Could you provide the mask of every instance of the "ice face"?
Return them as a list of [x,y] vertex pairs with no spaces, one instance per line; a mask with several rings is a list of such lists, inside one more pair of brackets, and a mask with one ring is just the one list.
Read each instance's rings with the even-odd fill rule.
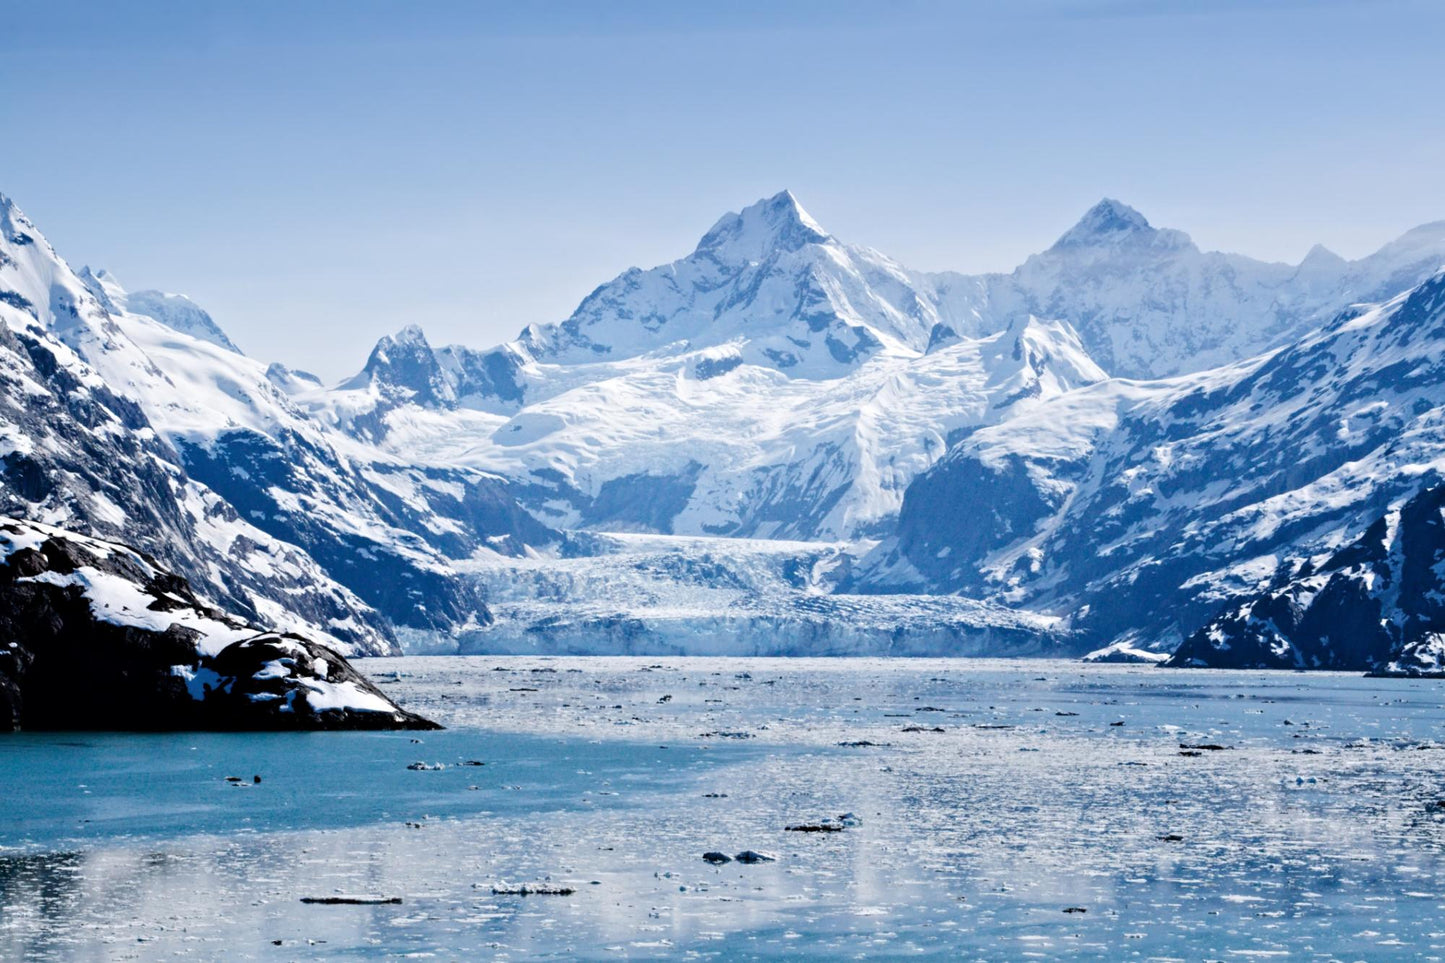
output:
[[[453,727],[443,733],[230,736],[24,735],[0,742],[8,821],[0,824],[0,958],[42,959],[93,955],[378,958],[418,952],[465,958],[805,957],[1211,957],[1310,953],[1370,959],[1437,954],[1444,821],[1438,777],[1439,689],[1432,683],[1323,674],[1188,672],[1045,661],[431,658],[366,661],[389,695]],[[402,904],[311,906],[301,897],[402,898]],[[775,862],[708,864],[703,853],[774,855]],[[492,891],[539,885],[573,894],[513,896]],[[826,824],[839,831],[789,832],[787,826]]]

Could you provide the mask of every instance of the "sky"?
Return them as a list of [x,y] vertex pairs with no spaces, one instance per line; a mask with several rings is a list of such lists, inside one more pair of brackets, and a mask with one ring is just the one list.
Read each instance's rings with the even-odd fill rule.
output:
[[1445,6],[1432,0],[1011,0],[1007,2],[548,2],[105,2],[0,0],[0,190],[19,204],[73,266],[108,267],[128,287],[188,293],[250,354],[337,378],[359,369],[376,338],[417,322],[434,343],[498,344],[529,323],[563,320],[590,290],[631,266],[649,267],[685,256],[720,215],[788,187],[829,232],[923,270],[1007,270],[1050,244],[1101,196],[1117,197],[1207,247],[1296,262],[1316,242],[1357,258],[1418,223],[1445,218],[1445,72],[1438,67]]

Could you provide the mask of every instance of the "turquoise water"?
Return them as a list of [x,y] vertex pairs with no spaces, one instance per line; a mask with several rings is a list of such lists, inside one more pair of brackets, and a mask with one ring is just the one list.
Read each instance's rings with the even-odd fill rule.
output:
[[[0,959],[312,958],[757,958],[1427,959],[1444,956],[1445,692],[1435,683],[1326,674],[1191,672],[1050,662],[432,658],[365,662],[394,697],[453,728],[426,734],[33,735],[0,738],[5,817],[0,823]],[[769,852],[771,863],[707,865],[702,852]],[[323,906],[300,900],[341,894],[400,899],[400,904]],[[853,815],[844,832],[801,835],[786,826]],[[571,888],[571,895],[520,897],[493,892],[521,884]]]
[[[673,788],[703,761],[704,749],[616,743],[600,744],[554,737],[464,729],[424,733],[376,733],[18,734],[0,738],[0,763],[7,814],[0,828],[0,856],[8,850],[39,851],[198,834],[257,833],[353,827],[417,817],[464,818],[482,813],[546,810],[563,812],[583,806],[573,773],[580,768],[618,777],[645,773],[661,792]],[[447,765],[440,771],[412,771],[406,767],[415,762]],[[501,781],[520,788],[500,791]]]

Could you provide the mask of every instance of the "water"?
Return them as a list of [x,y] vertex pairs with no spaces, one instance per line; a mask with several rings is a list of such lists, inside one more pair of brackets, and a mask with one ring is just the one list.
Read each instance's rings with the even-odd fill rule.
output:
[[[389,694],[452,728],[428,734],[166,735],[23,734],[0,739],[0,959],[315,958],[944,958],[1412,959],[1445,956],[1441,870],[1445,839],[1445,717],[1439,683],[1319,674],[1193,672],[1041,661],[434,658],[365,661]],[[709,866],[701,853],[750,849],[777,856],[770,864]],[[300,898],[339,894],[400,897],[401,904],[320,906]],[[541,883],[575,890],[567,896],[498,896],[492,888]],[[846,812],[858,822],[839,833],[787,832]],[[407,770],[411,762],[446,763],[437,771]]]

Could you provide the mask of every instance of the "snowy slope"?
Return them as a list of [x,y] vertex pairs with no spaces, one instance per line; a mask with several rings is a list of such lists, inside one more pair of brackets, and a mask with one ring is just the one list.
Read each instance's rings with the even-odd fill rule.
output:
[[309,555],[250,524],[216,493],[191,479],[138,403],[113,389],[74,349],[128,344],[116,321],[91,294],[20,211],[0,195],[0,439],[0,511],[134,544],[192,580],[198,591],[247,618],[372,652],[387,651],[396,644],[388,625],[376,611],[327,576]]
[[556,526],[686,534],[831,539],[888,534],[907,485],[967,432],[1028,414],[1037,402],[1104,379],[1106,373],[1159,374],[1239,361],[1300,336],[1358,297],[1414,285],[1445,261],[1445,224],[1420,228],[1368,258],[1350,263],[1318,248],[1297,267],[1199,250],[1182,232],[1152,228],[1139,213],[1116,201],[1102,201],[1050,248],[1008,275],[931,275],[910,271],[870,250],[840,243],[785,192],[722,218],[687,257],[652,270],[631,270],[599,288],[564,323],[528,327],[516,341],[493,349],[433,348],[415,325],[377,344],[361,373],[333,391],[305,382],[288,382],[293,397],[330,424],[423,465],[472,465],[508,477],[527,508]]
[[1199,371],[1247,358],[1294,340],[1353,303],[1383,300],[1419,283],[1445,265],[1445,221],[1419,227],[1366,258],[1351,263],[1318,246],[1298,265],[1270,263],[1235,254],[1201,251],[1182,231],[1154,228],[1136,209],[1107,198],[1091,209],[1048,250],[1033,256],[1009,275],[936,275],[933,287],[953,297],[953,313],[977,316],[982,329],[995,328],[1024,313],[1067,319],[1078,331],[1085,349],[1110,374],[1123,377],[1154,378]]
[[878,589],[966,591],[1073,616],[1073,627],[1100,643],[1133,637],[1155,646],[1170,646],[1191,633],[1229,599],[1261,590],[1282,565],[1333,551],[1445,468],[1445,274],[1386,303],[1348,313],[1287,348],[1213,371],[1157,382],[1109,381],[1079,389],[960,442],[939,465],[913,483],[906,495],[897,537],[883,542],[861,566],[860,583]]
[[111,314],[131,313],[148,317],[176,331],[213,344],[237,354],[242,353],[207,312],[186,296],[151,290],[127,292],[113,275],[103,269],[93,273],[89,267],[83,267],[78,274],[79,278]]
[[[847,538],[889,524],[909,480],[943,454],[951,435],[1006,418],[1062,391],[1103,378],[1066,324],[1024,318],[1006,330],[982,339],[957,340],[926,354],[882,355],[862,361],[848,376],[811,380],[745,361],[746,349],[736,344],[582,365],[529,364],[525,369],[530,403],[513,415],[408,403],[388,409],[380,418],[382,444],[397,454],[430,465],[473,465],[516,479],[515,492],[541,517],[554,525],[597,529],[800,538]],[[372,379],[360,387],[296,396],[342,426],[357,424],[356,411],[371,413],[382,383]],[[419,332],[404,332],[404,343],[429,353]],[[393,355],[401,338],[384,347]]]
[[1292,572],[1285,568],[1264,592],[1226,607],[1185,641],[1168,664],[1189,667],[1354,669],[1394,675],[1445,677],[1445,512],[1445,485],[1426,489],[1374,521],[1359,538],[1317,566],[1308,560]]
[[450,558],[465,558],[478,551],[522,551],[528,541],[548,541],[552,535],[515,505],[495,477],[476,471],[416,467],[309,419],[274,382],[269,367],[140,315],[122,314],[111,319],[122,336],[88,349],[87,356],[111,386],[138,400],[157,429],[174,446],[187,470],[243,512],[254,524],[278,538],[305,548],[330,574],[384,614],[399,632],[447,633],[488,620],[484,602],[452,568]]
[[[517,506],[494,475],[463,469],[416,467],[310,419],[276,383],[277,370],[235,352],[224,337],[199,338],[122,307],[135,302],[110,275],[76,276],[26,220],[23,232],[30,242],[15,242],[19,227],[9,232],[7,285],[16,322],[61,339],[95,384],[127,401],[129,416],[155,447],[155,457],[204,485],[204,498],[242,514],[255,541],[297,546],[335,580],[370,607],[361,623],[388,645],[396,633],[448,633],[487,621],[486,607],[469,582],[451,568],[450,560],[482,552],[518,552],[554,536]],[[113,533],[146,540],[145,532],[130,534],[119,519]],[[229,551],[235,537],[215,548]]]

